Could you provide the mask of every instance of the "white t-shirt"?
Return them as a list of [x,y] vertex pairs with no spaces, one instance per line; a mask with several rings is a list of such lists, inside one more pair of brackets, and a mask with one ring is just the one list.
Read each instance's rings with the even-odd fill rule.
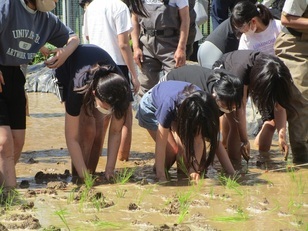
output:
[[130,12],[126,4],[119,0],[94,0],[87,8],[84,17],[84,30],[85,36],[89,36],[89,43],[94,44],[102,48],[109,53],[117,65],[126,65],[121,53],[118,43],[117,36],[124,32],[131,32],[132,26]]
[[291,15],[298,16],[302,16],[306,9],[308,4],[308,0],[286,0],[283,8],[283,12],[284,12]]
[[[178,7],[180,9],[185,8],[183,7],[188,6],[188,0],[169,0],[168,6],[169,5],[174,7]],[[154,5],[160,5],[164,4],[163,1],[159,0],[144,0],[144,4],[152,5],[156,4]]]
[[283,26],[282,25],[280,21],[280,20],[273,19],[275,20],[270,20],[270,22],[267,28],[263,31],[259,33],[255,33],[251,35],[247,35],[243,33],[240,39],[238,50],[255,50],[267,53],[268,54],[274,55],[274,44],[279,33],[280,33]]

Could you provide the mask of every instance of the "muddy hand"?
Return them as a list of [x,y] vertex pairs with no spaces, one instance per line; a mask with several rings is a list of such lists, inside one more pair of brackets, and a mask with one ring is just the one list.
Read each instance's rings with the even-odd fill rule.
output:
[[284,160],[286,161],[288,159],[289,149],[288,145],[285,143],[284,143],[280,145],[280,147],[283,157],[284,155]]
[[190,176],[190,180],[195,181],[197,183],[200,179],[200,174],[195,172],[193,173],[191,173]]
[[247,142],[243,142],[242,141],[240,150],[241,154],[246,161],[248,162],[250,158],[250,144],[248,140]]

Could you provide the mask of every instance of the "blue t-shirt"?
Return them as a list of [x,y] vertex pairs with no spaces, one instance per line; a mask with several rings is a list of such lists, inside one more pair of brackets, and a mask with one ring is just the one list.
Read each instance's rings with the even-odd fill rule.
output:
[[70,29],[63,24],[54,14],[47,12],[34,11],[29,8],[21,0],[1,0],[0,7],[0,65],[9,66],[17,66],[23,64],[27,64],[31,61],[42,46],[47,42],[57,47],[61,47],[65,45],[69,39],[69,35],[73,33]]
[[[159,123],[165,128],[170,128],[172,121],[174,121],[176,117],[176,108],[185,98],[182,92],[186,86],[192,85],[190,83],[179,81],[173,81],[171,80],[169,81],[162,82],[153,87],[151,91],[153,104],[157,110],[156,109],[155,115]],[[201,90],[200,88],[194,85],[196,90]]]

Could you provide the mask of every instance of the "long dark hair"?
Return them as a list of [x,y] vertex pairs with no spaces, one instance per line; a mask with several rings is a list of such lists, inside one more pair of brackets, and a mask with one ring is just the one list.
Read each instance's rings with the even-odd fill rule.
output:
[[142,2],[142,0],[122,0],[128,7],[130,10],[132,12],[137,15],[144,17],[148,17],[148,13],[145,8]]
[[[196,159],[194,148],[194,139],[197,134],[201,133],[204,143],[204,149],[203,154],[201,160],[199,164],[199,169],[195,169],[196,173],[202,171],[207,167],[213,162],[218,144],[219,120],[219,113],[218,108],[215,101],[211,95],[202,91],[196,91],[192,84],[184,88],[183,93],[188,96],[178,105],[177,116],[177,132],[185,149],[186,160],[188,161],[189,166],[194,168],[194,163]],[[207,156],[206,154],[206,148],[205,141],[209,141],[210,148]]]
[[250,72],[250,76],[249,93],[254,103],[257,107],[259,111],[264,111],[268,110],[270,112],[274,111],[275,103],[279,103],[283,107],[286,109],[295,111],[295,110],[291,103],[292,94],[291,91],[291,85],[293,85],[293,81],[290,72],[288,68],[278,57],[271,55],[261,53],[256,60]]
[[235,104],[236,108],[240,108],[242,102],[243,94],[243,83],[241,79],[224,69],[216,69],[214,70],[213,71],[213,77],[217,78],[217,80],[214,84],[214,88],[213,88],[216,94],[216,99],[224,102],[227,107],[228,110],[232,110],[233,105]]
[[269,24],[270,20],[273,20],[273,16],[267,7],[261,4],[256,5],[249,1],[241,1],[235,5],[232,11],[231,17],[230,18],[232,27],[235,28],[239,28],[243,26],[243,24],[248,23],[250,22],[252,18],[257,17],[259,17],[263,23],[263,24],[267,26]]
[[127,109],[130,103],[130,88],[127,80],[122,76],[117,73],[116,69],[112,66],[100,66],[99,64],[95,64],[89,71],[89,75],[94,76],[89,79],[93,79],[89,84],[88,89],[85,94],[83,103],[85,107],[85,111],[88,116],[93,114],[95,98],[96,97],[101,101],[108,103],[112,107],[114,112],[114,116],[119,119],[126,115]]

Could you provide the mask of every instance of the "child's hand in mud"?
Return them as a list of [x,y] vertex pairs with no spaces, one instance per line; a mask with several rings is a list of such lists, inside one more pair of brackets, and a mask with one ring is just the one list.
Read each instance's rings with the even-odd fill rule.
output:
[[200,174],[195,172],[191,173],[190,174],[190,180],[198,182],[200,179]]
[[243,142],[242,141],[240,150],[241,154],[246,161],[248,162],[250,158],[250,145],[249,141],[245,141],[247,142]]
[[284,157],[285,162],[286,161],[288,157],[289,152],[289,148],[285,140],[279,140],[279,146],[282,153]]
[[108,181],[112,181],[114,178],[114,172],[112,171],[106,171],[105,173],[105,177]]
[[167,176],[166,178],[165,174],[160,174],[162,175],[156,174],[156,180],[161,183],[168,181],[167,180]]

